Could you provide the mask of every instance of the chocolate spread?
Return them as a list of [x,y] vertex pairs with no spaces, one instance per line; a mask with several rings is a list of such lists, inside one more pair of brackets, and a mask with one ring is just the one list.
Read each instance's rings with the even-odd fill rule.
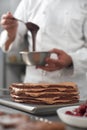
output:
[[36,40],[36,36],[38,29],[39,31],[39,26],[31,22],[26,22],[26,23],[23,21],[14,17],[11,19],[19,21],[25,24],[27,28],[31,33],[32,37],[32,45],[33,43],[32,47],[33,45],[32,50],[35,51]]
[[26,25],[27,29],[30,30],[30,31],[32,35],[32,45],[33,43],[32,47],[33,45],[32,49],[34,52],[36,49],[35,50],[36,46],[36,36],[38,29],[39,31],[39,26],[31,22],[27,22]]

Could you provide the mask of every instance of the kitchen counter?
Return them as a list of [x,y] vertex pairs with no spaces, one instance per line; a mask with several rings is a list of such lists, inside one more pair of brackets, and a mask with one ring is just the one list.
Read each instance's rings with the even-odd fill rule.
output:
[[[9,107],[2,105],[0,105],[0,111],[3,111],[9,113],[9,112],[12,113],[21,113],[29,115],[29,117],[33,118],[34,119],[40,119],[38,120],[46,119],[50,121],[59,121],[60,123],[60,120],[55,112],[55,114],[47,115],[40,116],[42,115],[38,116],[37,116],[33,114],[32,114],[22,111]],[[71,127],[66,125],[66,130],[87,130],[87,127],[86,129],[80,128]]]

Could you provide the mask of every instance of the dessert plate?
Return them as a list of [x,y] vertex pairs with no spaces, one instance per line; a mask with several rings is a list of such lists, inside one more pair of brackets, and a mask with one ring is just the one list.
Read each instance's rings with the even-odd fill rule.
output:
[[87,128],[87,117],[80,117],[72,115],[65,114],[66,111],[72,111],[77,108],[79,107],[77,106],[67,106],[69,107],[65,107],[57,109],[57,113],[59,118],[65,123],[72,126],[82,128]]
[[[59,108],[67,106],[71,106],[72,104],[64,104],[50,105],[41,105],[29,104],[21,103],[13,102],[10,97],[9,95],[6,97],[2,96],[1,98],[0,96],[0,104],[13,108],[26,112],[37,115],[47,115],[56,114],[56,110]],[[79,101],[78,103],[74,103],[73,105],[78,105],[82,103],[84,101]]]

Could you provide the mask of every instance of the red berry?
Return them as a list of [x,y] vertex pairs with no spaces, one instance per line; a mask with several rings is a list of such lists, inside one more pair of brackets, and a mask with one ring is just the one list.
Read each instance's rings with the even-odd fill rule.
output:
[[64,112],[69,115],[74,115],[73,112],[69,111]]
[[86,102],[82,104],[78,107],[76,108],[72,111],[66,111],[66,114],[70,115],[79,116],[83,116],[87,117],[87,100]]

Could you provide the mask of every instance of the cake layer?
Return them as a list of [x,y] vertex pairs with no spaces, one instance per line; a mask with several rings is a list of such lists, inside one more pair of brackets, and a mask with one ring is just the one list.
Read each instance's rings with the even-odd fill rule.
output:
[[[71,101],[77,102],[77,99],[79,101],[77,96],[72,96],[70,99],[69,96],[68,97],[64,96],[66,97],[60,96],[54,96],[53,98],[49,97],[45,97],[45,96],[41,98],[39,96],[38,98],[30,97],[26,96],[28,97],[25,96],[21,97],[23,96],[12,95],[11,93],[11,97],[15,100],[22,101],[23,102],[32,101],[38,102],[42,102],[46,104],[51,104],[64,103],[65,102],[66,103],[73,102]],[[33,103],[34,102],[32,102],[32,103]]]
[[[78,89],[76,84],[72,82],[65,82],[56,84],[46,83],[42,83],[44,84],[40,83],[12,83],[10,87],[13,86],[11,87],[18,88],[23,88],[21,89],[25,88],[23,89],[28,88],[33,88],[31,89],[35,88],[37,89],[38,88],[40,89],[41,88],[49,88],[53,87],[51,88],[56,87],[58,90],[58,87],[61,87],[61,90],[63,88],[64,89],[69,88],[69,87],[75,90],[77,90]],[[37,87],[37,88],[36,88],[36,87]]]
[[70,92],[71,93],[72,91],[72,94],[78,93],[77,86],[72,85],[72,86],[67,85],[67,86],[62,85],[58,84],[29,84],[31,83],[27,84],[22,84],[18,83],[20,84],[12,84],[10,87],[10,91],[17,94],[30,94],[35,95],[36,94],[37,95],[41,93],[42,94],[46,93],[45,94],[49,93],[52,94],[50,93],[55,94],[53,93],[58,94],[60,94],[61,92],[64,93],[62,92],[66,93],[65,92],[69,93]]
[[29,99],[31,100],[27,99],[29,100],[25,99],[12,98],[13,100],[14,101],[20,103],[27,103],[31,104],[44,105],[56,105],[60,104],[58,105],[63,104],[70,104],[77,103],[79,100],[74,99],[76,100],[66,100],[62,101],[64,100],[59,100],[54,102],[50,101],[52,102],[48,101],[48,103],[45,99],[45,101],[41,100]]

